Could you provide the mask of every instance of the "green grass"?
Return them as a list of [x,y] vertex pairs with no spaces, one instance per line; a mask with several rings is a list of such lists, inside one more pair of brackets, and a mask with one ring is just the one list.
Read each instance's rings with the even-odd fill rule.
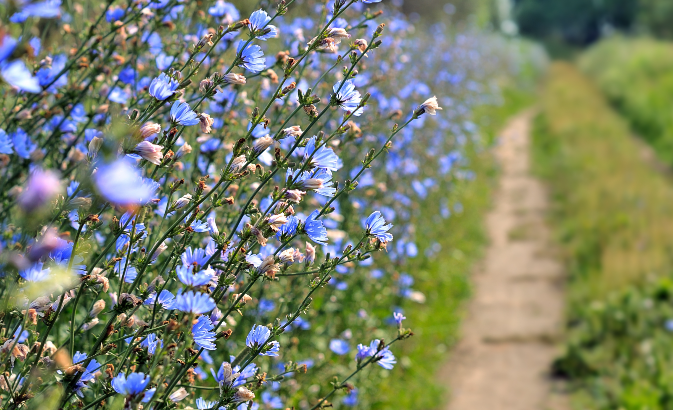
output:
[[[421,215],[436,215],[418,221],[418,229],[426,234],[420,236],[419,248],[424,249],[437,242],[441,247],[433,258],[428,258],[415,270],[416,282],[414,288],[421,291],[426,297],[426,303],[412,305],[404,312],[416,335],[402,345],[398,360],[400,366],[393,371],[382,385],[381,397],[385,399],[375,407],[382,409],[431,409],[440,408],[446,396],[446,381],[435,378],[439,369],[445,363],[449,350],[457,340],[461,305],[470,295],[469,276],[473,266],[481,255],[487,240],[482,220],[490,205],[491,192],[497,171],[489,151],[471,154],[470,165],[477,175],[475,181],[459,182],[451,195],[451,205],[460,202],[465,210],[461,213],[455,213],[446,221],[439,217],[439,198],[443,194],[438,192],[438,197],[425,202]],[[534,95],[529,91],[511,89],[505,92],[505,103],[500,107],[482,107],[477,116],[482,127],[482,136],[491,141],[507,119],[532,103]]]
[[580,67],[598,86],[621,114],[627,118],[634,130],[652,144],[661,158],[669,164],[673,163],[673,43],[645,38],[633,39],[622,37],[616,37],[611,39],[601,42],[586,52],[579,60]]
[[577,389],[578,408],[652,410],[673,408],[673,352],[670,348],[673,336],[663,328],[665,320],[673,317],[673,283],[667,279],[673,256],[673,216],[670,211],[673,195],[673,185],[641,159],[641,147],[631,135],[629,124],[614,112],[595,85],[570,65],[558,63],[551,67],[541,98],[541,112],[535,123],[533,141],[534,168],[548,183],[551,189],[553,209],[552,224],[565,255],[570,272],[567,344],[565,354],[556,362],[555,369],[558,374],[568,377]]

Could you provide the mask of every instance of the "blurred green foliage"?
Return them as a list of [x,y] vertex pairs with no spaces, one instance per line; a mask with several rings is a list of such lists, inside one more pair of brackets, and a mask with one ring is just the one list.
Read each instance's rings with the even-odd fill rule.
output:
[[624,32],[644,33],[663,38],[673,38],[673,2],[668,0],[516,0],[513,15],[521,34],[546,41],[555,38],[574,45],[585,46],[597,40],[605,33],[607,28]]
[[617,37],[599,43],[583,55],[579,61],[580,67],[598,86],[619,111],[629,120],[635,131],[644,137],[655,149],[660,157],[669,164],[673,164],[673,44],[645,38],[635,39]]
[[666,322],[673,317],[673,283],[667,278],[673,257],[673,217],[670,212],[673,188],[668,180],[643,160],[639,143],[632,137],[628,124],[614,112],[594,84],[568,63],[556,63],[551,68],[541,98],[541,113],[535,124],[533,146],[535,169],[550,184],[553,201],[552,222],[570,270],[567,342],[564,355],[554,364],[556,374],[570,379],[572,385],[578,388],[578,408],[609,410],[653,410],[673,408],[673,352],[670,348],[673,336],[666,328]]

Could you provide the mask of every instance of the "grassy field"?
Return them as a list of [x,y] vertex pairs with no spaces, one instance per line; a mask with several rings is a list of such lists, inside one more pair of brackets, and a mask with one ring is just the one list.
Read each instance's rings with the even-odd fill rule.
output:
[[599,43],[583,55],[579,60],[580,67],[598,86],[621,114],[625,116],[637,132],[653,145],[660,157],[669,164],[673,163],[673,43],[658,41],[646,38],[634,39],[616,37]]
[[606,409],[669,409],[673,404],[673,355],[670,348],[673,336],[667,329],[667,320],[673,319],[673,283],[668,279],[673,253],[673,217],[670,211],[673,195],[672,183],[646,163],[641,157],[642,147],[631,135],[629,124],[614,112],[595,85],[570,65],[557,63],[551,67],[541,97],[541,112],[535,123],[534,142],[535,169],[550,185],[554,209],[552,220],[555,231],[565,253],[571,276],[569,286],[568,338],[565,355],[557,361],[555,370],[559,375],[569,377],[578,390],[579,408]]

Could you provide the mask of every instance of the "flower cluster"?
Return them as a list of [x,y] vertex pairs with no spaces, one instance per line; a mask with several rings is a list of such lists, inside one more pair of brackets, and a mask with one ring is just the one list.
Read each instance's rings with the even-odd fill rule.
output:
[[[411,37],[413,25],[377,0],[337,0],[325,7],[324,2],[284,0],[274,8],[243,15],[234,4],[220,0],[205,5],[174,0],[105,3],[99,16],[80,5],[50,1],[0,4],[11,16],[7,29],[0,30],[0,88],[5,104],[0,119],[0,189],[2,328],[0,397],[12,409],[50,399],[61,408],[91,408],[101,405],[153,408],[319,408],[334,400],[353,407],[373,390],[365,375],[355,391],[346,382],[312,391],[336,373],[351,381],[376,368],[393,369],[397,361],[390,346],[413,335],[401,325],[403,299],[421,300],[411,276],[401,272],[407,259],[418,256],[413,221],[414,206],[447,181],[471,179],[461,149],[477,132],[468,120],[477,96],[497,95],[480,89],[489,75],[475,76],[481,58],[464,59],[478,42],[467,37],[439,48],[447,53],[417,67],[462,62],[437,77],[463,93],[439,98],[405,66],[421,56]],[[61,42],[44,41],[57,28]],[[373,336],[371,344],[350,347]],[[447,132],[457,137],[445,142]]]

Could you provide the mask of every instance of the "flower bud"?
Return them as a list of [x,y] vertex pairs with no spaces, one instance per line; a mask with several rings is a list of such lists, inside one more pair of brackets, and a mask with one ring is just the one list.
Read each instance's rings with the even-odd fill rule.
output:
[[246,158],[244,155],[240,155],[233,160],[230,166],[230,170],[235,173],[240,171],[242,169],[246,162]]
[[106,305],[105,301],[101,299],[95,302],[92,309],[89,314],[90,317],[95,317],[104,310]]
[[283,214],[278,214],[276,215],[272,215],[272,216],[268,218],[268,223],[272,230],[277,231],[280,227],[288,222],[287,217]]
[[305,262],[307,266],[309,266],[313,265],[316,256],[316,252],[315,248],[311,243],[307,242],[306,243],[306,251]]
[[294,258],[295,250],[294,248],[288,248],[282,252],[278,255],[279,259],[282,263],[290,263],[294,262]]
[[183,156],[192,152],[192,146],[187,143],[184,143],[178,150],[176,154],[176,158],[180,158]]
[[438,104],[437,98],[438,97],[434,96],[428,99],[416,110],[415,114],[417,117],[423,115],[421,114],[427,113],[431,115],[436,115],[436,110],[443,110]]
[[223,79],[227,84],[244,85],[246,84],[246,77],[242,75],[234,73],[229,73],[224,76]]
[[212,237],[215,238],[219,236],[219,231],[214,217],[208,217],[207,219],[207,223],[209,228],[209,232]]
[[163,154],[162,152],[163,146],[156,145],[148,141],[143,141],[137,145],[134,151],[136,153],[146,160],[156,165],[160,165],[163,158]]
[[185,194],[175,202],[174,207],[177,210],[182,208],[186,206],[192,199],[192,198],[191,194]]
[[140,137],[144,140],[150,137],[155,134],[158,134],[162,129],[160,125],[156,123],[152,122],[147,122],[141,126],[139,133],[140,133]]
[[273,138],[267,136],[257,139],[253,144],[253,148],[254,152],[258,154],[263,152],[273,144]]
[[207,134],[211,132],[212,130],[212,125],[214,124],[214,120],[209,116],[211,115],[204,113],[199,114],[200,128],[202,132]]
[[244,387],[239,387],[238,391],[234,394],[233,399],[236,402],[245,402],[253,400],[255,398],[255,394],[251,391]]
[[103,142],[103,139],[98,137],[93,137],[88,146],[88,151],[91,156],[95,156],[101,147]]

